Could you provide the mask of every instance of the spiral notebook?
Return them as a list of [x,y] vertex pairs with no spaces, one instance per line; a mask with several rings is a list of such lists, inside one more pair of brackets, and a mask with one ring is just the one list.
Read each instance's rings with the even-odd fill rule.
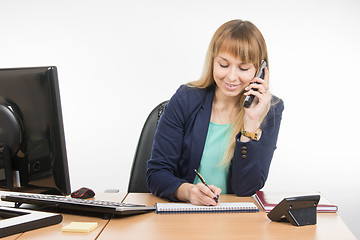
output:
[[193,205],[189,203],[156,203],[156,213],[160,214],[167,213],[199,213],[232,212],[258,212],[259,210],[255,204],[251,202],[230,202],[226,203],[220,203],[216,206],[201,206]]

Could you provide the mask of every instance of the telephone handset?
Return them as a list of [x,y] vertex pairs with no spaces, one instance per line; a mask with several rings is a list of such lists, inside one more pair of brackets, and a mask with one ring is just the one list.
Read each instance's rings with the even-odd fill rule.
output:
[[[249,108],[253,101],[255,96],[253,95],[250,95],[246,96],[246,97],[244,101],[243,106],[243,107],[248,108]],[[264,69],[267,65],[266,61],[264,60],[263,59],[258,75],[256,76],[262,79],[264,79]],[[257,89],[252,89],[255,91],[257,91]]]

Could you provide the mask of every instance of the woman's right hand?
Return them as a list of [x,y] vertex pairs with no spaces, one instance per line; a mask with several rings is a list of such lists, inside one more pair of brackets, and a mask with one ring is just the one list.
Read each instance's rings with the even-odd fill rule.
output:
[[199,183],[195,185],[194,184],[186,183],[181,184],[175,193],[175,197],[181,201],[185,201],[195,205],[200,205],[213,206],[218,205],[218,204],[215,199],[219,199],[218,198],[221,192],[221,189],[213,185],[209,185],[209,187],[205,186],[203,183]]

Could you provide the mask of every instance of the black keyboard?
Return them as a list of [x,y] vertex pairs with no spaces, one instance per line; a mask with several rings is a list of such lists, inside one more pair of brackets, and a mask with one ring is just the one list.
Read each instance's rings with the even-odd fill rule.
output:
[[84,199],[74,198],[56,195],[35,194],[15,193],[3,194],[2,192],[1,199],[3,201],[14,202],[16,207],[19,207],[23,203],[56,208],[60,210],[72,210],[75,212],[69,212],[77,214],[76,210],[77,211],[92,213],[96,214],[100,214],[108,218],[113,216],[122,215],[130,215],[149,212],[153,211],[157,208],[143,205],[115,202],[98,200]]

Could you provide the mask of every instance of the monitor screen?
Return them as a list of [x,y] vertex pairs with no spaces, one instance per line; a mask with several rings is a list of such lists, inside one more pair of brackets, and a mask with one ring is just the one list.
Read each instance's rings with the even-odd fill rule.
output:
[[60,97],[56,67],[35,67],[33,68],[22,68],[0,69],[0,189],[5,189],[13,191],[29,192],[64,195],[70,194],[70,183],[66,151]]

